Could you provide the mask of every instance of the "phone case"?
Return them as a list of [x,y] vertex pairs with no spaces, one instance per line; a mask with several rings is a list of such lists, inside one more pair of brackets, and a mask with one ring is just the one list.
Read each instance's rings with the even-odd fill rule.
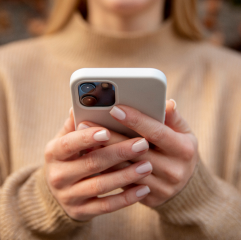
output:
[[[166,97],[166,76],[159,70],[151,68],[85,68],[77,70],[73,73],[70,79],[70,84],[75,124],[76,129],[78,124],[83,121],[90,121],[102,125],[102,126],[130,137],[136,137],[140,135],[121,124],[114,119],[109,113],[114,105],[122,104],[132,107],[153,118],[163,123],[165,119]],[[113,84],[115,88],[115,102],[113,106],[103,107],[86,107],[80,103],[78,88],[80,84],[90,82],[105,82]]]

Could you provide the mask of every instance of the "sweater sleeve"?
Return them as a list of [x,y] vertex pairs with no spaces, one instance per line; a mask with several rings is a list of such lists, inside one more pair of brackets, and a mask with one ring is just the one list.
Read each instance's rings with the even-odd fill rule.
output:
[[[217,155],[224,159],[220,159],[220,163],[223,170],[223,175],[219,177],[210,172],[202,161],[199,162],[192,177],[184,189],[178,194],[164,204],[155,208],[159,214],[161,223],[161,227],[166,239],[193,240],[205,240],[209,239],[216,240],[241,239],[241,187],[240,183],[241,167],[240,169],[241,155],[240,147],[241,145],[241,123],[240,100],[240,93],[235,89],[240,89],[240,82],[239,78],[229,92],[226,91],[229,100],[225,107],[224,102],[222,105],[223,112],[220,113],[225,117],[223,127],[226,127],[226,135],[222,135],[222,140],[220,145],[216,147],[221,154]],[[229,78],[232,79],[237,78],[236,75]],[[227,103],[227,98],[223,98]]]
[[241,223],[241,195],[239,191],[231,185],[215,176],[211,175],[201,161],[197,166],[194,174],[185,188],[177,195],[163,205],[156,207],[155,209],[160,215],[162,229],[166,239],[192,240],[217,239],[221,240],[234,239],[241,239],[241,233],[240,229]]
[[215,161],[218,165],[219,169],[218,173],[219,177],[215,176],[200,160],[192,177],[186,186],[181,192],[164,204],[155,208],[159,213],[162,229],[166,239],[193,240],[205,240],[209,239],[216,240],[236,240],[241,239],[241,139],[241,94],[240,96],[241,83],[240,79],[241,73],[240,68],[241,60],[239,55],[236,56],[224,50],[220,51],[212,48],[211,54],[206,53],[208,60],[206,64],[210,67],[208,75],[210,74],[210,69],[215,70],[216,75],[211,74],[211,78],[205,78],[216,87],[212,92],[212,96],[219,95],[218,99],[212,98],[213,101],[218,101],[217,107],[213,114],[217,114],[219,121],[214,123],[218,133],[215,139],[215,143],[210,145],[215,148],[216,153],[211,157],[216,157]]
[[49,190],[45,181],[43,168],[35,167],[26,167],[16,172],[11,173],[11,159],[8,129],[7,104],[7,98],[3,75],[0,75],[0,185],[0,240],[11,239],[84,239],[88,239],[91,227],[91,221],[83,222],[76,221],[69,218],[55,199]]

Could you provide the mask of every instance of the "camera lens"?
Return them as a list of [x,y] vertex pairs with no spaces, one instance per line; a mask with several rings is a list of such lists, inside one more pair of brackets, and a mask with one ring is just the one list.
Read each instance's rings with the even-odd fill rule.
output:
[[86,84],[82,84],[80,87],[82,92],[87,93],[93,92],[95,88],[95,85],[91,83],[84,83]]
[[81,103],[85,106],[95,106],[97,102],[97,99],[95,97],[91,96],[86,96],[81,99]]

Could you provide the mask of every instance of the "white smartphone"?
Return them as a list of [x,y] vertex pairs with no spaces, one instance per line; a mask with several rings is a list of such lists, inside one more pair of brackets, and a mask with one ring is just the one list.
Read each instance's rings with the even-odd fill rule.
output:
[[70,79],[70,84],[75,124],[76,129],[80,122],[89,121],[99,124],[106,128],[123,134],[131,138],[139,136],[140,135],[116,121],[109,113],[113,106],[120,104],[126,105],[132,107],[153,118],[164,124],[165,119],[166,97],[166,76],[159,70],[151,68],[82,68],[73,73]]

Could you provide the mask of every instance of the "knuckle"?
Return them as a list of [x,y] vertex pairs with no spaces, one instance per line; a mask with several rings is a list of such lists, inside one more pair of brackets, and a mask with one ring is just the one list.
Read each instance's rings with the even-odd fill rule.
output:
[[89,153],[88,152],[88,156],[84,161],[85,167],[87,172],[92,173],[96,173],[101,171],[101,167],[99,163],[99,161],[97,161],[97,157],[95,152],[94,151]]
[[95,195],[104,194],[106,191],[103,183],[100,177],[96,177],[92,179],[94,180],[91,187]]
[[67,186],[69,187],[65,188],[59,192],[59,197],[62,203],[66,204],[64,205],[72,206],[77,204],[78,202],[79,204],[79,199],[80,195],[76,190],[71,187]]
[[161,140],[159,139],[164,139],[165,137],[165,131],[163,127],[160,127],[158,128],[150,134],[149,133],[149,137],[148,135],[146,139],[148,139],[146,140],[153,143],[158,142]]
[[168,199],[174,196],[175,194],[175,189],[171,187],[167,187],[163,188],[160,190],[162,198],[167,199]]
[[111,203],[108,199],[102,198],[101,204],[100,205],[100,209],[101,213],[111,213],[112,211]]
[[64,136],[60,138],[60,144],[61,150],[62,148],[64,152],[68,155],[74,154],[73,153],[73,149],[72,151],[71,146],[69,138],[66,136]]
[[134,129],[138,128],[138,126],[140,126],[142,121],[140,117],[139,118],[139,114],[133,114],[127,123],[127,126],[131,128],[135,128]]
[[48,163],[49,162],[53,159],[53,151],[52,153],[53,149],[52,144],[51,142],[47,144],[45,148],[45,154],[44,152],[45,159]]
[[123,201],[123,205],[124,207],[128,206],[132,204],[130,197],[128,193],[124,192],[122,200]]
[[85,131],[81,131],[81,140],[85,145],[89,145],[90,143],[90,141],[89,134],[85,133]]
[[65,210],[68,216],[69,216],[73,219],[74,219],[78,220],[79,218],[80,215],[81,217],[81,213],[77,212],[76,208],[74,207],[67,207],[69,208],[65,208]]
[[77,207],[79,208],[76,207],[72,208],[73,215],[74,213],[77,219],[81,217],[79,216],[83,216],[87,214],[87,210],[86,207]]
[[195,154],[195,150],[196,152],[194,144],[190,141],[189,141],[184,145],[183,149],[183,153],[182,156],[183,154],[183,159],[190,161],[193,157]]
[[62,188],[63,182],[63,175],[58,171],[51,171],[48,176],[48,181],[51,186],[56,189],[58,189]]
[[85,217],[86,212],[85,208],[82,207],[72,206],[70,207],[69,207],[66,209],[65,210],[70,217],[77,220],[81,219],[82,216],[82,219],[84,215]]
[[128,167],[127,169],[123,170],[121,177],[121,182],[123,183],[124,181],[125,184],[129,184],[133,182],[135,180],[133,178],[134,174],[132,174],[128,171]]
[[124,147],[119,147],[116,152],[116,154],[119,159],[123,159],[124,160],[129,159],[129,157],[130,157],[126,148]]
[[67,192],[64,191],[58,191],[55,196],[56,199],[63,205],[69,206],[68,205],[70,204],[72,197],[71,199],[71,195],[65,193]]
[[171,172],[170,174],[169,172],[169,181],[174,184],[177,184],[183,181],[184,177],[184,172],[180,167],[179,169],[175,169],[177,170]]
[[93,213],[92,213],[90,208],[88,206],[84,205],[83,205],[79,207],[78,206],[75,208],[74,209],[75,212],[74,213],[76,217],[75,219],[82,221],[90,220],[94,217],[95,213],[93,216]]
[[152,196],[148,196],[150,197],[147,197],[141,200],[140,202],[144,204],[145,205],[149,206],[149,207],[153,208],[159,205],[160,205],[160,199],[156,197]]

